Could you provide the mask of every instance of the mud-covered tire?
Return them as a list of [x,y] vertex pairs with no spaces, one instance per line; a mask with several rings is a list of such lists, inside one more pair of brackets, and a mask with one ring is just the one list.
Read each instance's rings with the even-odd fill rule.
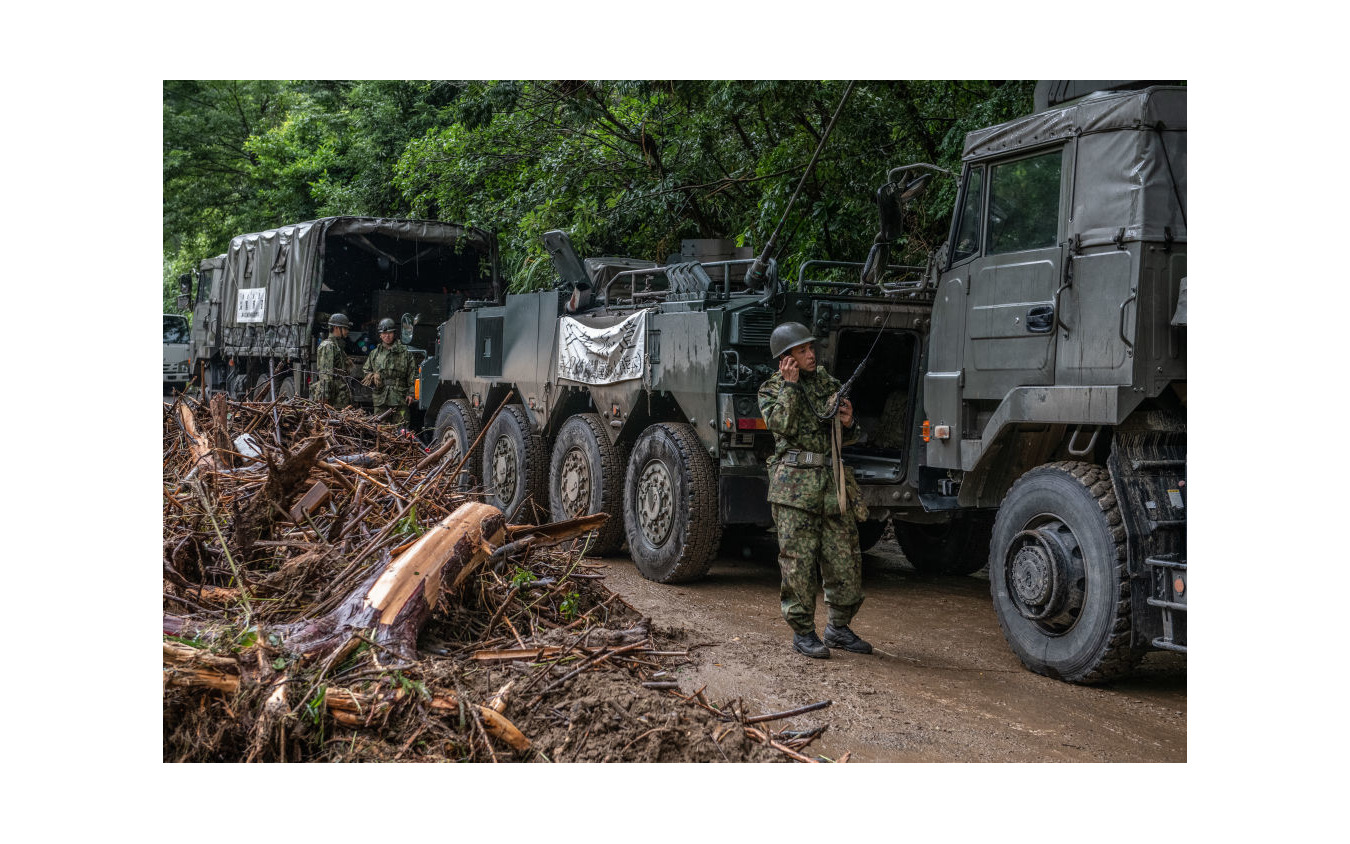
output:
[[1130,581],[1126,566],[1125,528],[1108,471],[1100,466],[1075,460],[1043,465],[1024,474],[1007,493],[994,524],[989,573],[995,609],[1006,640],[1025,665],[1037,673],[1074,683],[1097,683],[1123,676],[1132,670],[1143,653],[1132,648]]
[[[447,437],[455,438],[456,444],[444,458],[450,462],[446,472],[454,471],[464,457],[465,451],[473,445],[481,430],[481,419],[465,399],[449,399],[438,410],[434,426],[432,448],[437,449],[445,443]],[[477,449],[468,457],[455,480],[454,489],[465,490],[473,488],[475,473],[480,469],[481,451]]]
[[972,574],[984,568],[989,559],[991,534],[994,518],[992,514],[981,512],[957,512],[947,521],[936,523],[909,523],[895,518],[892,522],[899,547],[906,558],[920,574],[958,576]]
[[888,522],[882,520],[870,520],[857,523],[860,552],[867,552],[879,542],[885,531]]
[[552,450],[548,479],[551,519],[558,521],[601,512],[610,515],[603,527],[592,534],[588,553],[602,555],[619,551],[625,539],[623,520],[623,489],[625,474],[625,449],[610,442],[601,417],[593,412],[569,417],[558,431]]
[[507,405],[496,417],[483,440],[481,457],[482,479],[486,502],[501,509],[508,519],[533,516],[520,510],[523,503],[531,499],[541,508],[546,506],[546,474],[548,470],[548,458],[541,437],[532,431],[526,411],[518,405]]
[[684,423],[659,423],[647,428],[633,446],[625,477],[623,501],[624,526],[631,556],[642,576],[659,583],[675,583],[695,580],[706,574],[717,551],[721,535],[716,467],[691,426]]
[[297,393],[295,380],[293,376],[288,376],[279,382],[277,389],[277,399],[294,397]]

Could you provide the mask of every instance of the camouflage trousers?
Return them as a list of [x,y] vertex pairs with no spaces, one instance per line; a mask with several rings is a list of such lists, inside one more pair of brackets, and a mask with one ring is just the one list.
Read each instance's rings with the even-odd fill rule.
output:
[[337,409],[342,409],[351,404],[351,391],[347,384],[340,380],[326,376],[320,376],[315,385],[313,396],[316,400],[325,402]]
[[850,514],[840,516],[824,516],[786,505],[771,504],[778,537],[781,580],[780,595],[782,614],[789,625],[797,634],[815,630],[815,607],[818,583],[823,585],[829,623],[838,626],[846,625],[856,614],[863,600],[861,581],[861,555],[856,522]]

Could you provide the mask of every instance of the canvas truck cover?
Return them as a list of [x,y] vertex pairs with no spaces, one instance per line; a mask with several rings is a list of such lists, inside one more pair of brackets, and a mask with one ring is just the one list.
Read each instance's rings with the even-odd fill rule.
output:
[[410,261],[427,252],[418,248],[454,246],[485,255],[491,251],[491,235],[483,230],[444,222],[384,218],[331,217],[233,237],[221,268],[220,293],[222,348],[225,353],[257,356],[296,357],[307,347],[320,292],[325,289],[325,253],[331,238],[337,236],[359,247],[379,251],[367,238],[373,235],[387,236],[407,245]]
[[1083,247],[1118,241],[1145,240],[1186,240],[1186,87],[1160,86],[1137,91],[1094,94],[1067,106],[1054,108],[996,126],[967,134],[962,160],[970,163],[1019,151],[1033,152],[1042,147],[1070,141],[1067,167],[1072,168],[1072,214],[1070,235],[1077,234]]

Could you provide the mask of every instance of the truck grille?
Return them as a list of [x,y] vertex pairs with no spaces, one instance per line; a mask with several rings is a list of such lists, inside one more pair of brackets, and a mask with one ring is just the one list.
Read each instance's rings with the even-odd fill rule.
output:
[[736,313],[734,321],[731,342],[737,344],[766,346],[774,327],[774,315],[768,311],[755,309]]

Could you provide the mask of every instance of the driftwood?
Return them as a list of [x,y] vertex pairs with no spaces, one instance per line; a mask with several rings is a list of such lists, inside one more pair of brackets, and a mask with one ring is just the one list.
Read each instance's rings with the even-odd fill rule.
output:
[[[283,654],[304,663],[334,665],[364,642],[371,644],[376,665],[417,661],[417,637],[442,595],[454,595],[505,539],[505,517],[491,504],[465,503],[387,563],[379,566],[339,606],[321,617],[265,628],[267,646],[260,645],[257,664],[267,667],[270,654]],[[272,683],[257,726],[248,759],[254,758],[274,729],[278,731],[287,708],[286,676],[268,669],[249,670],[248,660],[215,655],[179,643],[164,642],[165,684],[208,688],[228,694],[238,693],[250,674],[257,674],[257,683]],[[384,693],[361,693],[339,688],[326,689],[323,702],[336,721],[347,726],[369,726],[403,697],[402,688]],[[509,685],[488,705],[473,705],[484,731],[519,751],[529,750],[531,742],[502,714]],[[550,525],[545,538],[552,543],[593,530],[594,518]],[[460,702],[455,694],[440,692],[427,701],[433,711],[460,713]],[[188,632],[181,617],[165,616],[164,632],[171,636]]]

